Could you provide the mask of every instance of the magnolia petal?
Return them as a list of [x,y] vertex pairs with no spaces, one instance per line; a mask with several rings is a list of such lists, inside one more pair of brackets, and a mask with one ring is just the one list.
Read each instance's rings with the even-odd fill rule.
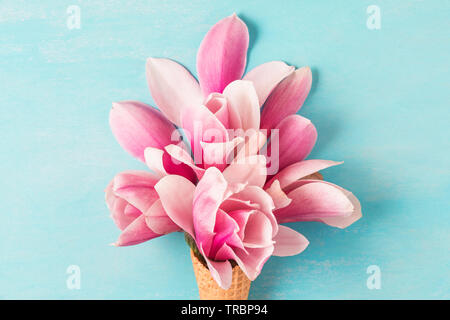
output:
[[216,216],[216,222],[214,228],[214,236],[209,254],[209,256],[215,260],[226,260],[230,258],[223,259],[223,256],[217,256],[218,251],[225,243],[233,247],[239,247],[243,248],[243,244],[241,240],[238,235],[239,227],[238,223],[224,211],[219,209]]
[[295,67],[287,65],[287,64],[281,61],[272,61],[260,65],[251,70],[244,76],[243,80],[247,80],[252,81],[257,93],[260,106],[262,106],[272,91],[278,84],[281,81],[286,77],[290,75],[295,69]]
[[318,180],[308,180],[305,184],[290,192],[287,196],[293,200],[289,206],[276,210],[275,215],[279,223],[299,221],[316,221],[331,217],[348,217],[352,215],[355,208],[344,192],[339,188],[331,184]]
[[266,215],[259,211],[255,211],[249,216],[245,227],[243,241],[245,248],[261,248],[269,246],[273,244],[272,237],[272,227],[271,222]]
[[317,139],[317,132],[315,126],[307,119],[298,115],[291,115],[281,121],[277,127],[279,133],[278,140],[278,150],[279,158],[271,156],[274,148],[277,148],[274,137],[274,133],[272,133],[272,138],[267,149],[268,156],[271,160],[276,162],[278,159],[278,168],[281,170],[289,165],[302,160],[308,156],[314,146]]
[[274,180],[270,187],[264,190],[272,197],[272,198],[274,202],[276,210],[287,206],[293,201],[286,194],[282,189],[278,180]]
[[134,245],[153,239],[162,235],[154,232],[147,226],[144,215],[141,215],[137,218],[129,225],[123,230],[118,239],[114,244],[116,246],[127,246]]
[[145,163],[149,168],[151,170],[160,178],[161,178],[166,175],[167,175],[167,173],[164,167],[163,159],[164,151],[158,148],[155,148],[147,147],[144,152]]
[[162,148],[171,142],[171,135],[175,128],[159,111],[143,103],[135,101],[122,101],[124,102],[113,103],[109,119],[111,129],[116,139],[122,148],[138,159],[144,162],[144,150],[148,147]]
[[158,199],[144,214],[147,225],[153,232],[160,234],[167,234],[173,232],[181,230],[170,218],[164,210],[161,200]]
[[345,193],[347,197],[351,202],[354,208],[354,209],[351,215],[347,217],[331,217],[321,218],[322,222],[328,225],[339,228],[343,229],[349,226],[358,220],[362,217],[362,214],[361,205],[358,199],[350,192],[346,190],[341,188],[341,190]]
[[227,97],[229,114],[229,127],[232,129],[240,129],[247,130],[251,129],[258,130],[260,125],[260,107],[257,94],[252,82],[243,80],[236,80],[231,83],[224,89],[223,94]]
[[275,246],[271,245],[263,248],[246,248],[246,250],[241,249],[237,248],[234,250],[235,254],[235,260],[242,270],[251,281],[253,281],[257,278],[261,271],[265,262],[269,259],[273,252]]
[[265,144],[267,140],[266,135],[262,131],[258,130],[247,130],[244,134],[240,135],[245,139],[245,142],[239,146],[242,146],[238,150],[237,154],[235,158],[236,160],[244,158],[250,156],[258,154],[258,153]]
[[174,157],[167,151],[167,147],[172,146],[170,145],[162,150],[155,148],[146,148],[144,153],[145,157],[145,161],[148,167],[157,174],[159,178],[161,178],[166,175],[173,174],[182,176],[193,182],[197,181],[196,174],[191,166],[186,164]]
[[[194,196],[195,185],[191,182],[183,177],[175,175],[169,175],[162,178],[154,187],[160,198],[163,209],[171,220],[182,229],[187,232],[194,238],[193,218],[192,213],[193,194]],[[179,195],[181,196],[174,196]]]
[[125,200],[139,210],[139,211],[144,212],[155,202],[158,197],[154,189],[154,186],[157,180],[153,174],[143,171],[127,171],[117,174],[114,178],[113,188],[114,194]]
[[216,167],[210,167],[205,172],[202,178],[195,189],[193,200],[193,216],[196,241],[205,248],[206,255],[209,255],[212,242],[212,238],[214,234],[214,230],[216,215],[220,205],[224,199],[225,193],[227,191],[228,185],[221,172]]
[[224,95],[217,93],[211,93],[206,99],[204,104],[217,118],[224,126],[226,128],[230,127],[229,126],[229,116],[228,105],[226,97]]
[[113,180],[113,189],[116,191],[120,189],[129,187],[130,186],[138,186],[147,188],[151,188],[158,182],[159,178],[158,176],[146,171],[134,170],[130,170],[119,173],[115,176]]
[[163,157],[163,163],[165,170],[168,174],[174,175],[178,175],[182,176],[194,183],[197,181],[196,175],[191,167],[183,163],[179,163],[179,161],[175,159],[174,159],[166,152],[164,152]]
[[250,215],[254,213],[255,211],[256,210],[246,209],[242,208],[244,209],[235,210],[230,212],[228,212],[229,216],[235,220],[238,225],[239,229],[238,234],[241,239],[245,238],[244,237],[245,228]]
[[274,181],[278,179],[279,184],[282,189],[289,186],[292,183],[300,179],[304,178],[321,170],[334,166],[342,164],[344,162],[338,162],[327,160],[322,160],[314,159],[312,160],[306,160],[292,164],[288,166],[282,170],[277,174],[267,183],[266,182],[266,187],[271,186]]
[[113,182],[112,180],[105,190],[105,198],[107,206],[110,211],[110,215],[114,222],[120,230],[123,230],[137,218],[141,213],[139,211],[131,213],[125,213],[128,206],[127,202],[121,198],[115,195],[113,189]]
[[229,184],[245,184],[263,187],[266,180],[266,160],[264,156],[260,155],[253,155],[233,162],[223,171],[223,175]]
[[247,52],[249,41],[249,36],[247,27],[243,21],[234,14],[221,20],[210,29],[203,40],[199,48],[197,56],[197,72],[203,93],[206,96],[213,92],[222,93],[225,87],[234,80],[241,79],[245,69]]
[[232,155],[237,146],[245,140],[241,137],[237,137],[230,141],[213,143],[200,142],[202,149],[203,153],[203,157],[204,167],[206,169],[212,166],[217,167],[222,172],[227,166],[230,155]]
[[236,199],[232,196],[227,198],[221,203],[220,208],[221,209],[230,214],[235,211],[243,210],[247,210],[251,211],[259,208],[259,205],[247,200]]
[[312,78],[311,70],[307,67],[298,69],[287,77],[277,85],[265,102],[261,117],[261,129],[271,129],[277,126],[284,118],[297,112],[303,104],[311,88]]
[[176,145],[169,145],[165,147],[166,152],[175,160],[185,164],[191,168],[195,173],[198,179],[201,179],[204,173],[205,169],[199,167],[194,164],[194,161],[188,152],[182,148]]
[[212,277],[222,289],[226,290],[230,288],[232,281],[232,269],[231,264],[228,260],[226,261],[214,261],[203,255],[207,264],[208,268],[210,271]]
[[135,215],[136,217],[141,214],[143,213],[138,209],[129,203],[128,202],[125,208],[124,213],[125,215],[129,215],[133,216]]
[[[357,198],[349,191],[341,187],[326,181],[322,181],[322,183],[326,184],[341,190],[352,204],[354,208],[353,212],[349,216],[327,217],[315,220],[315,221],[319,221],[331,226],[343,229],[349,226],[358,220],[362,217],[361,205]],[[295,189],[303,185],[311,183],[317,182],[317,180],[300,180],[288,186],[290,188],[295,186]]]
[[[215,256],[215,260],[218,261],[233,260],[235,256],[230,247],[226,244],[228,243],[224,243],[220,249],[217,252]],[[242,244],[242,248],[244,248],[243,246]]]
[[232,195],[232,198],[245,201],[250,201],[251,204],[256,204],[258,210],[264,213],[271,222],[272,228],[272,237],[278,232],[278,224],[276,219],[273,213],[274,208],[275,208],[273,200],[268,193],[259,187],[249,185],[242,190],[238,193]]
[[201,142],[224,142],[228,141],[228,133],[225,127],[209,109],[202,105],[194,110],[184,110],[181,117],[182,127],[190,142],[194,158],[196,164],[202,163],[202,153]]
[[161,112],[172,122],[179,126],[180,124],[180,117],[182,110],[194,108],[202,103],[203,99],[199,85],[195,78],[181,65],[169,59],[149,58],[146,65],[146,72],[148,84],[153,98]]
[[285,226],[280,225],[279,230],[277,234],[273,239],[275,242],[273,255],[278,256],[292,256],[300,253],[305,250],[308,245],[309,245],[309,241],[301,234],[294,230]]
[[245,249],[237,248],[232,249],[229,245],[224,244],[219,253],[221,257],[222,256],[233,257],[233,259],[239,266],[247,277],[251,281],[255,280],[260,273],[265,262],[269,259],[273,252],[275,246],[271,245],[263,248],[243,248]]

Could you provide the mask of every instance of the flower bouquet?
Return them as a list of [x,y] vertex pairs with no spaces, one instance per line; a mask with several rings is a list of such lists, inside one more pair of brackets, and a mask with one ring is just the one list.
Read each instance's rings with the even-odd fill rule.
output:
[[297,69],[280,61],[273,61],[260,65],[244,75],[249,39],[246,24],[234,14],[220,21],[209,30],[199,48],[197,58],[198,81],[181,65],[171,60],[158,58],[148,58],[146,66],[147,79],[152,96],[160,111],[135,100],[114,103],[110,115],[110,127],[120,145],[133,156],[146,163],[150,171],[127,171],[117,174],[106,188],[106,201],[113,220],[122,231],[114,246],[135,245],[172,232],[182,231],[189,246],[201,299],[247,299],[251,282],[259,275],[265,262],[272,256],[289,256],[301,253],[310,244],[305,237],[283,223],[301,221],[319,221],[338,228],[345,228],[361,217],[361,206],[352,193],[332,183],[323,181],[320,171],[341,163],[327,160],[305,160],[316,142],[317,132],[311,121],[297,114],[310,91],[312,76],[309,67]]

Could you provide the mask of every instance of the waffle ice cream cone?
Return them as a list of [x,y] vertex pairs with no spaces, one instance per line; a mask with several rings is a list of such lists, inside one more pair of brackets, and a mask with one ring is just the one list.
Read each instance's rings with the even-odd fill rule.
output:
[[199,290],[200,300],[247,300],[250,288],[251,282],[237,265],[233,267],[232,274],[232,283],[229,289],[225,290],[219,287],[215,280],[212,277],[209,270],[199,260],[191,250],[190,252],[194,271]]

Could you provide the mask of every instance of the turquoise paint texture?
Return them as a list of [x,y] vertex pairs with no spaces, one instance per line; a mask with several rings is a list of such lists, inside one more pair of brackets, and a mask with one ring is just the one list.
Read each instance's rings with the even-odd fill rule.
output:
[[[353,191],[362,202],[364,217],[348,229],[340,230],[316,223],[297,223],[292,226],[312,242],[305,252],[295,257],[270,259],[259,278],[252,284],[250,299],[333,299],[450,298],[449,249],[449,57],[449,25],[450,3],[446,1],[120,1],[31,1],[2,0],[0,4],[0,114],[1,153],[0,298],[124,299],[197,298],[197,290],[187,247],[181,234],[173,234],[134,247],[120,248],[108,246],[119,234],[105,207],[103,189],[115,173],[128,169],[145,169],[143,165],[123,151],[114,139],[107,123],[112,101],[131,99],[153,104],[145,79],[145,59],[150,56],[173,58],[195,72],[196,50],[207,30],[220,19],[235,12],[248,24],[251,38],[249,68],[270,60],[281,59],[298,67],[308,65],[313,69],[313,89],[300,113],[314,121],[319,133],[318,143],[310,157],[346,161],[343,165],[327,170],[324,174],[326,179]],[[366,8],[374,3],[381,9],[381,30],[368,30]],[[81,290],[69,290],[66,286],[68,265],[78,265],[81,270]],[[81,29],[69,30],[66,25],[68,5],[79,5],[81,9]],[[378,265],[381,270],[381,290],[369,290],[366,285],[369,265]]]

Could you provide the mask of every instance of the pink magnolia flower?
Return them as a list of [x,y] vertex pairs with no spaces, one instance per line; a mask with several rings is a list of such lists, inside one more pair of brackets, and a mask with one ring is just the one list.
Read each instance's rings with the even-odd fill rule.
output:
[[[244,75],[249,38],[248,30],[244,22],[234,14],[223,19],[211,28],[201,43],[197,57],[198,82],[183,66],[171,60],[163,58],[148,58],[147,63],[147,79],[151,93],[159,109],[171,122],[184,130],[188,138],[194,159],[186,151],[173,146],[167,147],[168,141],[159,138],[159,132],[166,137],[167,125],[161,130],[152,129],[153,121],[137,121],[130,117],[110,122],[112,129],[124,149],[140,160],[144,160],[144,146],[160,150],[152,150],[147,162],[152,169],[166,171],[165,165],[172,166],[167,160],[167,152],[178,161],[190,165],[199,178],[206,167],[215,166],[222,170],[226,167],[225,160],[243,141],[229,134],[229,129],[254,130],[262,144],[265,144],[259,129],[276,129],[280,131],[279,158],[275,157],[281,168],[297,161],[303,160],[310,152],[315,142],[317,134],[315,128],[309,120],[294,114],[300,109],[310,90],[312,79],[310,68],[296,69],[280,61],[273,61],[258,66]],[[125,102],[122,109],[136,109],[137,102]],[[202,128],[201,136],[196,136],[196,124],[201,124]],[[155,144],[149,136],[162,143]],[[123,134],[128,138],[119,140]],[[163,156],[167,161],[160,161]],[[262,114],[260,107],[264,105]]]
[[[309,67],[297,69],[280,61],[272,61],[256,67],[244,76],[249,38],[248,30],[244,22],[234,14],[215,24],[202,41],[197,56],[197,70],[199,82],[182,66],[171,60],[165,59],[149,58],[147,62],[147,77],[151,93],[160,110],[174,123],[183,128],[188,135],[196,164],[202,169],[213,165],[222,169],[226,167],[214,162],[205,165],[205,153],[211,152],[210,142],[226,143],[232,139],[226,129],[261,130],[279,129],[280,133],[279,156],[276,160],[280,168],[304,159],[310,152],[315,142],[317,135],[315,128],[309,120],[295,114],[301,107],[311,88],[312,76]],[[214,137],[202,135],[195,137],[195,123],[202,123],[204,133],[209,130],[214,130]],[[230,150],[226,150],[221,158],[226,158]],[[214,144],[213,148],[224,148],[220,145]],[[180,161],[186,161],[186,157],[182,155]],[[264,105],[262,114],[259,108]]]
[[[198,249],[205,259],[212,276],[222,288],[227,289],[231,285],[232,275],[232,266],[230,261],[235,261],[251,281],[259,275],[264,264],[271,255],[284,256],[294,255],[303,251],[309,243],[304,236],[285,226],[279,226],[273,213],[274,205],[272,198],[262,188],[266,177],[261,173],[265,168],[265,158],[261,156],[254,157],[260,157],[256,164],[252,165],[242,164],[232,164],[221,173],[216,167],[207,168],[202,178],[196,186],[188,180],[178,175],[169,175],[164,177],[155,185],[163,210],[174,223],[190,235],[195,241]],[[184,196],[174,197],[175,192]]]
[[350,192],[340,187],[328,182],[316,179],[304,179],[310,175],[332,166],[338,165],[342,163],[324,160],[305,160],[291,165],[282,170],[265,184],[264,189],[270,194],[274,201],[275,205],[275,209],[274,213],[279,223],[302,221],[319,221],[338,228],[345,228],[362,217],[361,206],[357,198]]
[[[295,70],[282,62],[277,61],[264,64],[253,69],[240,80],[244,71],[249,38],[247,27],[235,14],[220,21],[210,30],[201,43],[197,57],[198,83],[187,70],[170,60],[150,58],[147,63],[147,76],[152,94],[160,109],[177,124],[191,134],[190,141],[192,150],[202,149],[201,164],[197,164],[197,159],[178,146],[169,145],[164,148],[179,163],[184,163],[193,169],[198,178],[202,177],[205,168],[215,166],[222,170],[226,167],[223,163],[236,146],[245,142],[250,144],[251,137],[247,142],[239,136],[231,141],[227,129],[253,130],[257,148],[249,150],[244,145],[245,156],[259,153],[266,140],[260,129],[278,129],[278,145],[274,149],[272,138],[267,145],[267,157],[279,171],[275,176],[270,176],[264,188],[272,195],[277,205],[276,210],[277,216],[290,216],[279,220],[284,222],[301,221],[320,221],[343,229],[361,217],[361,207],[355,196],[348,191],[330,183],[321,181],[295,182],[308,175],[338,163],[322,160],[303,160],[308,156],[315,144],[317,137],[317,132],[311,121],[296,114],[303,104],[310,90],[312,81],[311,72],[308,67]],[[200,137],[194,138],[194,123],[202,123],[206,129],[215,129],[215,144]],[[191,93],[186,105],[168,98],[179,95],[180,101],[185,90]],[[220,161],[204,161],[212,153],[221,154]],[[305,204],[320,203],[324,212]],[[178,87],[173,83],[185,83],[184,90],[176,92]],[[147,163],[154,168],[159,167],[151,164],[158,158],[148,157]],[[292,177],[290,185],[282,179],[286,176]],[[271,155],[272,150],[278,151],[278,155]],[[309,214],[301,213],[300,207]],[[199,100],[204,102],[198,107]],[[259,110],[264,105],[262,114]],[[314,214],[308,210],[316,210]]]
[[[158,233],[149,228],[146,221],[149,219],[145,214],[154,204],[160,198],[154,188],[155,185],[158,181],[158,177],[151,173],[143,171],[127,171],[117,174],[109,184],[105,190],[106,196],[106,203],[111,213],[111,217],[122,232],[118,239],[114,245],[121,246],[135,245],[162,235],[163,233]],[[160,224],[165,226],[166,230],[175,231],[180,229],[169,219],[163,217],[159,219]]]
[[[194,238],[214,278],[225,289],[231,281],[231,260],[236,261],[250,279],[255,279],[267,259],[272,255],[291,255],[303,251],[309,242],[294,230],[278,224],[299,221],[317,221],[341,228],[346,227],[361,217],[361,207],[355,196],[348,191],[328,182],[304,177],[340,163],[323,160],[305,160],[316,142],[317,132],[311,121],[296,114],[304,102],[310,90],[312,79],[310,68],[296,69],[280,61],[272,61],[259,66],[244,75],[249,37],[247,27],[235,14],[220,21],[207,33],[200,46],[197,57],[198,82],[183,66],[169,59],[149,58],[147,62],[147,78],[151,93],[160,111],[139,102],[127,101],[114,104],[110,114],[111,128],[120,145],[133,156],[145,162],[154,173],[133,171],[118,174],[106,188],[106,198],[112,217],[122,232],[115,245],[122,246],[140,243],[170,232],[184,230]],[[182,128],[188,139],[192,153],[185,147],[177,127]],[[278,172],[267,175],[267,161],[279,168]],[[270,130],[265,135],[262,130],[278,129],[275,136]],[[267,153],[262,152],[267,141]]]
[[110,113],[110,125],[114,135],[121,146],[132,155],[142,161],[145,161],[145,149],[150,148],[154,151],[151,158],[159,165],[150,169],[154,169],[159,177],[166,174],[180,174],[191,180],[195,179],[194,173],[190,167],[182,163],[174,163],[169,155],[163,151],[165,146],[170,145],[174,142],[175,127],[157,110],[140,102],[134,101],[123,101],[125,102],[114,103]]

